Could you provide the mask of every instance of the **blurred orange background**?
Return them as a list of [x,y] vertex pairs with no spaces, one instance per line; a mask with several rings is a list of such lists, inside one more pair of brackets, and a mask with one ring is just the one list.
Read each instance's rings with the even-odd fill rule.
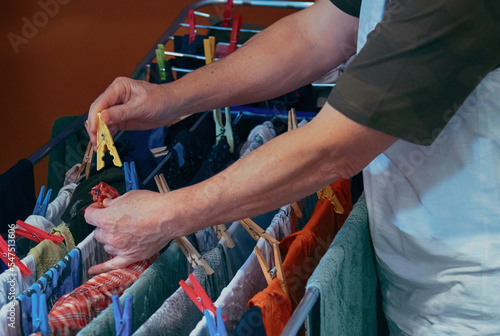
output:
[[[59,0],[17,1],[9,0],[3,2],[0,14],[0,63],[2,78],[0,85],[1,109],[0,133],[3,137],[0,164],[1,174],[22,158],[27,158],[50,139],[52,126],[57,117],[85,114],[95,98],[118,76],[130,76],[136,65],[184,8],[193,1],[188,0],[164,1],[137,1]],[[237,6],[234,12],[242,15],[244,23],[267,25],[286,15],[295,12],[291,10]],[[48,157],[35,166],[36,191],[47,181]],[[210,6],[199,10],[213,14],[222,14],[223,6]],[[30,32],[26,22],[38,24]],[[197,18],[198,23],[207,24],[209,19]],[[187,30],[180,29],[177,34],[186,34]]]

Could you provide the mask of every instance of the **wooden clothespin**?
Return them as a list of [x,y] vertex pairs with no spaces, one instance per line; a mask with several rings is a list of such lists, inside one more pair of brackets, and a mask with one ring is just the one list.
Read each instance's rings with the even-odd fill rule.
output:
[[80,167],[77,173],[77,176],[80,177],[80,176],[85,169],[85,178],[88,179],[90,172],[91,167],[93,158],[93,146],[91,142],[89,141],[85,154],[84,154],[82,162]]
[[[188,260],[191,264],[193,268],[197,266],[201,266],[205,271],[208,275],[215,273],[213,270],[194,247],[185,236],[174,239]],[[166,193],[171,191],[167,183],[163,174],[154,176],[154,178],[160,193]]]
[[222,116],[221,109],[213,109],[213,113],[215,125],[216,137],[216,146],[224,135],[226,137],[229,147],[230,153],[234,153],[234,138],[232,130],[232,126],[231,115],[229,107],[225,107],[225,125],[222,121]]
[[113,139],[107,126],[102,120],[101,113],[97,113],[98,118],[97,141],[97,171],[101,170],[104,166],[104,160],[103,160],[106,148],[109,151],[113,158],[113,164],[118,167],[122,167],[122,163],[119,156],[114,144]]
[[196,37],[196,27],[194,10],[190,9],[189,11],[188,9],[188,13],[189,33],[189,44],[190,44],[195,41]]
[[219,240],[223,237],[225,238],[228,248],[234,248],[234,243],[231,238],[229,234],[226,230],[226,228],[224,224],[221,224],[213,226],[214,230],[216,233]]
[[[287,296],[289,295],[286,283],[283,266],[281,254],[279,248],[279,242],[254,222],[248,218],[246,219],[240,220],[240,222],[253,238],[257,241],[261,238],[265,239],[273,248],[273,254],[276,272],[276,276],[283,290]],[[270,273],[274,270],[269,267],[262,253],[259,248],[255,245],[254,249],[260,265],[265,277],[269,285],[273,277]]]
[[330,185],[327,185],[327,186],[317,192],[318,198],[319,199],[325,198],[328,199],[333,206],[334,208],[334,212],[338,214],[342,214],[344,213],[344,209],[342,205],[335,194],[334,194],[333,190]]
[[167,146],[162,146],[164,147],[160,147],[151,149],[150,150],[154,157],[159,157],[167,155],[170,152],[167,150]]
[[156,56],[160,78],[160,80],[165,81],[166,81],[167,77],[166,68],[165,56],[164,49],[164,45],[162,44],[158,44],[155,53],[156,51]]
[[[292,108],[292,109],[288,111],[288,131],[291,131],[297,129],[298,127],[296,112],[294,108]],[[297,202],[294,202],[290,204],[295,214],[300,219],[303,215],[301,210]]]
[[[192,287],[190,286],[183,280],[180,281],[179,284],[181,286],[188,296],[198,308],[201,312],[205,312],[207,310],[211,312],[215,315],[217,314],[217,310],[211,299],[193,274],[189,274],[188,278],[191,283]],[[226,317],[222,316],[223,321],[226,321]]]

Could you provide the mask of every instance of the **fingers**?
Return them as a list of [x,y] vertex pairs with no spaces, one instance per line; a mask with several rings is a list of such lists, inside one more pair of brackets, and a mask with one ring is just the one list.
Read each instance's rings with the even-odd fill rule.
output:
[[121,269],[126,267],[134,263],[135,262],[140,261],[130,258],[117,256],[117,257],[98,265],[96,265],[92,267],[88,270],[89,275],[95,275],[107,272],[118,269]]
[[84,216],[87,223],[94,226],[99,227],[101,227],[99,220],[100,215],[103,210],[104,209],[99,208],[96,202],[87,207],[85,210]]

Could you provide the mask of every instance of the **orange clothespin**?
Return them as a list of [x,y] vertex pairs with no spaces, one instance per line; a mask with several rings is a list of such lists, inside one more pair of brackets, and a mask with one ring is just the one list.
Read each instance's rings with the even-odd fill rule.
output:
[[327,198],[333,206],[334,208],[334,212],[338,214],[343,214],[345,210],[335,194],[334,194],[333,190],[329,184],[318,192],[317,191],[318,199]]
[[104,166],[104,162],[103,158],[106,150],[107,149],[113,157],[113,161],[114,165],[118,167],[122,167],[122,163],[119,156],[117,151],[114,145],[113,139],[107,126],[102,120],[101,113],[97,113],[98,118],[97,141],[97,171],[101,170]]
[[[276,276],[283,290],[287,296],[289,295],[286,283],[283,266],[281,254],[279,248],[279,242],[254,222],[248,218],[246,219],[240,220],[240,222],[253,238],[258,241],[261,238],[265,239],[273,248],[273,254],[275,266]],[[271,273],[275,269],[271,269],[267,263],[262,253],[259,248],[255,245],[254,249],[260,265],[265,277],[268,284],[270,283],[273,277]]]
[[[193,268],[197,266],[201,266],[205,271],[208,275],[215,273],[213,270],[194,247],[185,236],[180,237],[174,239],[188,260],[191,264]],[[163,174],[154,176],[154,178],[160,193],[166,193],[171,191],[167,183]]]
[[234,7],[233,0],[227,0],[227,2],[226,2],[223,14],[223,20],[221,24],[222,27],[227,27],[229,26],[229,22],[232,18]]
[[234,17],[231,34],[230,37],[230,43],[229,43],[227,55],[233,53],[236,49],[238,37],[242,24],[242,19],[241,15],[235,13]]
[[18,267],[23,275],[29,275],[32,273],[30,269],[25,265],[22,262],[17,256],[13,250],[1,236],[0,237],[0,259],[2,259],[5,264],[10,268],[14,265]]
[[189,11],[188,9],[188,14],[189,32],[189,44],[190,44],[195,41],[196,37],[195,17],[194,10],[190,9]]
[[26,223],[22,221],[18,220],[16,223],[19,227],[15,229],[15,233],[20,236],[24,237],[39,243],[46,239],[48,239],[56,243],[60,243],[64,241],[64,237],[48,233],[40,229]]
[[[183,289],[189,297],[198,308],[203,313],[207,310],[211,311],[216,317],[216,308],[212,301],[198,281],[194,275],[190,274],[188,278],[192,285],[192,287],[190,286],[183,280],[180,281],[179,284]],[[224,322],[227,320],[225,316],[222,316]]]

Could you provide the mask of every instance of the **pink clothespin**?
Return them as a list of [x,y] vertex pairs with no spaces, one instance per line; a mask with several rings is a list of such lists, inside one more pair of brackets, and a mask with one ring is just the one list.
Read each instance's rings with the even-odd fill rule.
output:
[[227,54],[229,55],[230,54],[234,52],[236,48],[238,37],[238,35],[240,31],[242,23],[242,19],[241,15],[237,14],[234,15],[234,16],[231,34],[230,37],[230,41]]
[[110,186],[104,182],[100,182],[99,184],[95,186],[91,189],[90,193],[93,197],[93,201],[98,203],[99,207],[104,207],[103,202],[106,198],[113,199],[114,199],[120,196],[120,195],[117,190]]
[[233,1],[234,0],[227,0],[224,10],[223,15],[223,20],[221,26],[223,27],[227,27],[229,26],[229,22],[232,18],[234,8]]
[[196,37],[195,17],[194,11],[195,10],[190,9],[188,12],[189,33],[189,44],[190,44],[195,41]]
[[[199,283],[194,275],[190,274],[188,277],[193,287],[190,287],[183,279],[179,283],[180,285],[189,297],[195,304],[200,310],[203,314],[207,310],[211,311],[215,317],[216,315],[216,308],[212,301],[203,288]],[[226,321],[226,317],[222,316],[224,322]]]
[[21,261],[14,252],[9,246],[5,240],[0,236],[0,257],[9,268],[13,266],[14,265],[18,267],[23,275],[29,275],[32,273],[30,269],[21,262]]
[[40,229],[19,220],[15,223],[20,227],[15,229],[15,233],[20,236],[24,237],[39,243],[46,239],[48,239],[56,243],[60,243],[64,241],[64,237],[48,233]]

